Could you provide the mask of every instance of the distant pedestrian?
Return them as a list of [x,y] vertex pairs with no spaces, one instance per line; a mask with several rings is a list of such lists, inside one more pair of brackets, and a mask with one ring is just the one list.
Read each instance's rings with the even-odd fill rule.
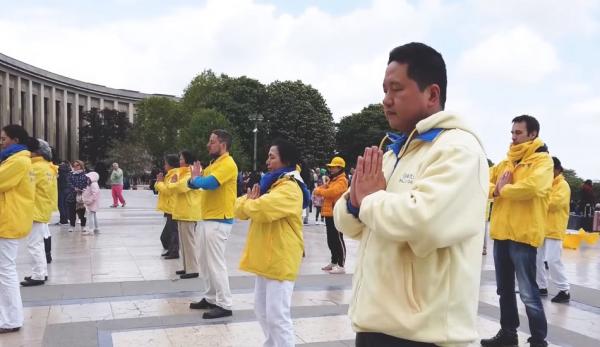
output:
[[118,167],[120,166],[116,162],[112,164],[112,168],[110,178],[110,182],[112,193],[113,201],[113,205],[110,207],[117,208],[119,201],[123,207],[125,208],[126,202],[123,196],[123,181],[124,183],[123,173],[122,169]]

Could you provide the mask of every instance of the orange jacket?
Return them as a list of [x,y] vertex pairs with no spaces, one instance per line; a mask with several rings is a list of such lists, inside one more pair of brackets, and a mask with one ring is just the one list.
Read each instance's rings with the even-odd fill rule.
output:
[[320,196],[324,197],[324,201],[322,207],[321,214],[325,217],[333,217],[333,207],[335,203],[348,189],[348,180],[345,173],[341,173],[341,174],[333,178],[330,182],[325,185],[320,186],[314,190],[314,194]]

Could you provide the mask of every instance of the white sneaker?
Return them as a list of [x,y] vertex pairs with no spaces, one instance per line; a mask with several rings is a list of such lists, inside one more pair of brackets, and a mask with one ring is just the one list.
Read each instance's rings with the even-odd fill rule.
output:
[[344,267],[338,266],[339,265],[334,265],[332,269],[329,271],[327,271],[331,274],[345,274],[345,270]]
[[73,232],[74,231],[74,227],[69,227],[68,230],[68,232]]
[[327,271],[331,271],[335,265],[333,263],[329,263],[329,264],[321,268],[322,270]]
[[83,236],[94,236],[94,232],[90,230],[89,231],[85,230],[87,231],[84,231],[80,234]]

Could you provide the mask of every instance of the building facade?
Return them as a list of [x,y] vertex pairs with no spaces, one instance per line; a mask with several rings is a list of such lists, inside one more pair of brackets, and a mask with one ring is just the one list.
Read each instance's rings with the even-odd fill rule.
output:
[[19,124],[25,127],[30,136],[47,140],[54,149],[58,159],[76,160],[79,155],[79,138],[80,114],[93,108],[118,110],[128,114],[129,120],[133,123],[135,116],[135,104],[142,99],[153,96],[161,96],[174,97],[169,95],[153,94],[147,94],[129,90],[117,89],[80,81],[49,72],[22,62],[0,53],[0,128],[10,124]]

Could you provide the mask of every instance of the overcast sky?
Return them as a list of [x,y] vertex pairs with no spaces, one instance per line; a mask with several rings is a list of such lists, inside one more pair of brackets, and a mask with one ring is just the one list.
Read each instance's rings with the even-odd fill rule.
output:
[[590,0],[487,0],[414,1],[394,0],[357,1],[349,0],[276,1],[256,0],[143,0],[76,1],[72,0],[21,1],[0,0],[0,52],[49,71],[88,82],[151,93],[180,95],[193,77],[205,69],[234,76],[246,75],[267,84],[275,80],[301,80],[316,87],[325,98],[336,120],[382,100],[382,81],[388,53],[394,47],[414,40],[427,43],[442,53],[446,61],[449,77],[447,109],[464,116],[483,140],[489,157],[496,163],[505,156],[510,140],[511,119],[520,114],[531,114],[541,121],[541,137],[566,168],[574,168],[584,178],[600,178],[600,95],[595,87],[600,81],[600,1]]

